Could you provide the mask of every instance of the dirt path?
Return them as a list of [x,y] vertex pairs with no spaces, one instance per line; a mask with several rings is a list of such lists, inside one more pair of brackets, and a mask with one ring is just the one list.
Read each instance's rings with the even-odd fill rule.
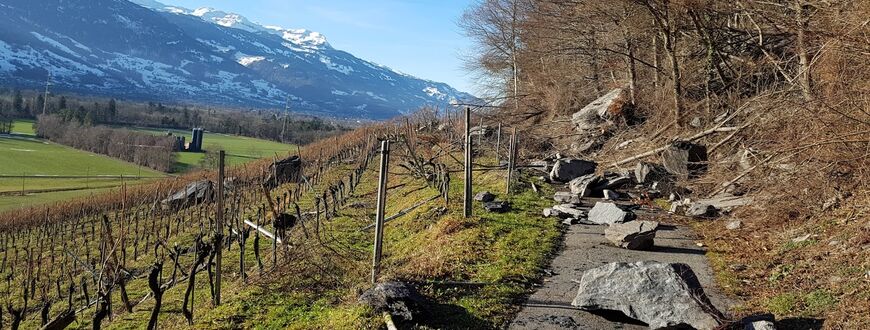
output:
[[[529,297],[513,321],[508,325],[508,329],[648,329],[645,325],[633,322],[625,317],[608,319],[574,308],[571,303],[577,293],[579,279],[585,270],[613,262],[632,262],[646,260],[675,263],[685,263],[693,269],[714,305],[721,310],[728,310],[729,300],[714,287],[713,276],[703,249],[695,244],[696,237],[689,227],[662,223],[657,233],[654,250],[648,251],[635,251],[618,248],[610,244],[604,237],[605,226],[572,225],[565,234],[562,249],[552,262],[550,268],[552,274],[546,277],[542,285]],[[636,212],[639,220],[653,220],[655,216],[648,213]],[[584,200],[584,205],[593,205],[595,200]]]

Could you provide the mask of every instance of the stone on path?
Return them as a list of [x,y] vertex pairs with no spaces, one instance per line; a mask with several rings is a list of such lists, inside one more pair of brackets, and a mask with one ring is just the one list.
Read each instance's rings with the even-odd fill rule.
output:
[[588,212],[588,220],[593,223],[601,225],[607,224],[608,225],[617,223],[621,223],[632,220],[634,218],[634,214],[621,208],[614,203],[602,202],[596,202],[595,206]]
[[581,196],[570,192],[556,192],[554,195],[554,201],[561,203],[576,204],[581,204]]
[[494,195],[488,191],[478,192],[474,197],[474,200],[481,202],[485,202],[484,203],[493,201],[495,199],[495,195]]
[[567,182],[581,176],[589,174],[594,172],[597,165],[595,162],[577,159],[561,159],[556,161],[550,173],[550,180],[558,182]]
[[565,216],[577,218],[584,218],[587,216],[587,212],[578,208],[572,204],[561,204],[552,207],[552,209],[565,215]]
[[619,223],[611,225],[604,230],[605,237],[615,245],[624,248],[632,250],[646,250],[654,247],[654,240],[659,223],[652,221],[630,221],[625,223]]
[[695,274],[687,265],[679,263],[670,264],[653,261],[641,261],[634,263],[612,263],[586,271],[581,278],[577,295],[571,304],[587,311],[619,311],[629,317],[648,324],[651,329],[670,327],[687,326],[697,329],[706,330],[717,328],[724,317],[708,300]]

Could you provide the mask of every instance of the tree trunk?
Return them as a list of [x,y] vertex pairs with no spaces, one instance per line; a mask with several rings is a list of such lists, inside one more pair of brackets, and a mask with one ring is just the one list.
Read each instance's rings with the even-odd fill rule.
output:
[[798,78],[805,101],[811,101],[813,98],[811,87],[810,75],[809,68],[809,60],[806,45],[806,38],[805,34],[808,26],[808,19],[806,16],[806,12],[803,4],[803,0],[795,0],[795,5],[796,19],[798,24],[796,41],[797,45],[797,51],[799,59],[799,70]]

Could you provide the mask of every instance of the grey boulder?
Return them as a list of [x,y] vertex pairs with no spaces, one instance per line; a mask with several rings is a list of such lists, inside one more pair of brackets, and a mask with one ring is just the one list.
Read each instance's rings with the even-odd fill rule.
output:
[[624,210],[615,204],[606,202],[596,202],[595,206],[588,212],[588,220],[593,223],[601,225],[605,224],[609,225],[617,223],[621,223],[632,220],[635,216],[632,212]]
[[494,195],[488,191],[478,192],[474,197],[474,200],[481,202],[485,202],[484,203],[493,201],[495,199],[495,195]]
[[587,212],[578,208],[572,204],[561,204],[559,205],[553,206],[552,210],[556,211],[564,215],[564,217],[584,218],[587,216]]
[[558,182],[568,182],[578,177],[592,173],[595,171],[597,164],[594,162],[577,159],[561,159],[556,161],[550,173],[550,180]]
[[484,207],[487,211],[497,213],[502,213],[506,212],[510,210],[510,205],[505,201],[490,201],[492,202],[488,202],[484,203]]
[[612,263],[586,271],[581,278],[577,295],[571,304],[585,311],[619,311],[629,317],[647,323],[651,329],[685,327],[705,330],[717,328],[724,317],[710,302],[693,271],[687,265],[678,263],[672,264],[653,261],[642,261],[634,263]]
[[656,181],[661,181],[665,179],[670,176],[670,175],[664,167],[658,164],[645,162],[639,162],[635,167],[634,172],[635,176],[635,180],[639,183],[645,184],[649,184]]
[[654,247],[654,240],[659,223],[652,221],[630,221],[625,223],[619,223],[611,225],[604,230],[605,238],[612,242],[614,245],[631,250],[646,250]]
[[712,216],[717,211],[714,207],[710,205],[705,203],[696,202],[689,205],[685,212],[685,216],[696,217],[701,217]]
[[663,151],[661,155],[664,167],[670,173],[684,180],[691,178],[695,178],[705,173],[707,169],[707,148],[701,145],[685,141],[678,141],[671,144],[668,148]]
[[601,190],[606,187],[607,181],[603,178],[594,174],[589,174],[572,179],[568,184],[571,192],[580,196],[581,197],[585,197],[600,196]]
[[385,282],[377,285],[373,288],[362,293],[358,299],[360,303],[369,306],[376,312],[389,312],[391,315],[400,317],[406,320],[413,320],[413,316],[422,312],[426,303],[425,298],[413,287],[407,284],[400,282]]

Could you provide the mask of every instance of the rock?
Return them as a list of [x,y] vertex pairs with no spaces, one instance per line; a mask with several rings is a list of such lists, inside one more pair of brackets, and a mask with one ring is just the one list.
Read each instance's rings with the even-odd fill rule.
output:
[[759,315],[754,315],[746,317],[740,320],[744,330],[776,330],[775,323],[775,318],[773,314],[761,314]]
[[563,218],[563,216],[561,216],[565,213],[559,211],[552,208],[547,208],[543,210],[543,216],[546,217],[556,217]]
[[549,162],[548,162],[544,160],[535,160],[530,163],[531,166],[535,169],[540,170],[544,172],[549,172],[550,168]]
[[616,192],[608,189],[604,189],[602,192],[603,195],[606,200],[618,200],[619,198],[619,194]]
[[494,195],[488,191],[478,192],[474,197],[474,200],[481,202],[485,202],[484,203],[493,201],[495,199],[495,195]]
[[726,225],[726,229],[730,230],[734,230],[738,229],[742,227],[742,222],[739,220],[730,220]]
[[752,204],[753,198],[745,196],[735,196],[728,194],[723,194],[715,197],[706,199],[698,200],[697,203],[707,204],[711,206],[717,210],[723,213],[729,213],[734,209],[738,207],[747,205]]
[[807,234],[805,235],[793,238],[791,241],[794,243],[799,243],[804,242],[810,239],[813,235],[811,234]]
[[594,174],[588,174],[571,180],[568,184],[571,192],[581,197],[602,196],[600,191],[606,187],[607,181],[601,177]]
[[426,300],[413,286],[400,282],[385,282],[377,285],[373,288],[362,293],[359,298],[359,302],[370,307],[376,312],[389,312],[391,315],[400,317],[406,320],[413,320],[413,316],[417,315],[425,310]]
[[702,122],[701,118],[696,116],[697,117],[693,117],[689,124],[690,126],[695,128],[699,128],[702,126]]
[[575,205],[571,204],[562,204],[552,207],[553,210],[561,213],[565,217],[585,218],[587,216],[587,212],[579,209]]
[[597,99],[572,115],[572,122],[577,130],[583,132],[593,131],[605,123],[605,121],[614,119],[625,116],[625,108],[628,103],[625,90],[621,88],[617,88]]
[[729,266],[731,269],[738,272],[743,271],[747,269],[747,266],[743,264],[734,264]]
[[713,206],[703,203],[697,202],[689,205],[686,210],[685,213],[686,216],[696,217],[700,217],[711,216],[715,214],[716,210]]
[[657,164],[645,162],[641,162],[636,165],[634,172],[635,176],[635,180],[639,183],[644,183],[648,184],[657,181],[661,181],[668,178],[670,176],[666,169],[662,166]]
[[676,141],[665,150],[661,154],[663,165],[668,172],[683,180],[691,178],[695,178],[706,172],[707,168],[707,150],[705,146],[685,141]]
[[588,212],[587,218],[590,222],[601,225],[606,224],[611,225],[609,224],[621,223],[632,220],[634,218],[634,214],[619,207],[615,203],[601,202],[596,202],[595,206]]
[[589,161],[574,159],[561,159],[556,161],[550,173],[550,180],[557,182],[569,182],[575,178],[589,174],[594,172],[597,165],[596,163]]
[[612,178],[608,179],[604,186],[605,186],[606,189],[614,190],[612,189],[618,189],[630,183],[631,183],[632,179],[630,177],[626,176],[619,176]]
[[508,202],[504,201],[490,201],[492,202],[488,202],[484,203],[484,207],[487,211],[497,213],[502,213],[506,212],[510,210],[510,206]]
[[579,195],[569,192],[556,192],[554,195],[554,201],[561,203],[575,204],[579,204],[581,203],[581,199]]
[[579,284],[578,293],[571,305],[587,311],[619,311],[629,317],[648,324],[651,329],[684,326],[705,330],[717,328],[724,317],[710,302],[693,271],[687,265],[678,263],[672,264],[650,261],[642,261],[634,263],[612,263],[584,272]]
[[215,190],[216,190],[213,182],[209,180],[202,180],[192,182],[180,190],[172,194],[161,202],[163,208],[169,210],[175,210],[200,203],[210,201],[214,198]]
[[654,240],[659,223],[652,221],[630,221],[625,223],[618,223],[610,225],[604,232],[607,239],[611,241],[614,245],[631,250],[646,250],[654,246]]

